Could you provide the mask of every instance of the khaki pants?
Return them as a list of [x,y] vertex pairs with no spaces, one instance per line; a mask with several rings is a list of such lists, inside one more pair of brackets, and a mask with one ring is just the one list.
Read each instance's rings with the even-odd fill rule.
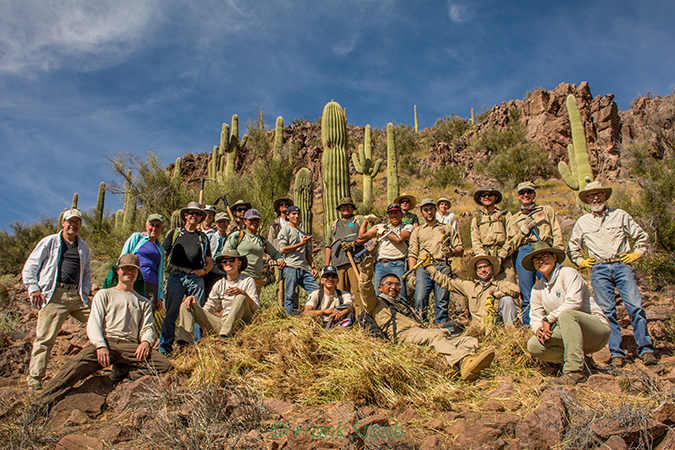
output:
[[[71,390],[74,384],[103,368],[97,360],[96,348],[90,344],[82,350],[67,363],[45,387],[37,402],[46,405],[53,405],[65,396],[67,392]],[[132,380],[137,380],[143,376],[166,372],[170,370],[172,366],[171,362],[157,351],[151,349],[146,361],[139,361],[134,354],[140,344],[113,338],[107,338],[108,347],[111,364],[122,363],[129,365],[131,369],[129,375]]]
[[61,328],[66,319],[71,315],[79,321],[86,324],[90,311],[90,307],[83,304],[77,288],[67,289],[57,288],[49,302],[39,312],[35,339],[33,347],[29,369],[29,375],[34,378],[41,379],[45,376],[46,369],[52,347]]
[[264,281],[262,277],[259,278],[253,277],[254,280],[256,285],[256,292],[260,297],[262,286],[263,288],[263,283]]
[[402,332],[399,336],[403,341],[414,344],[430,346],[440,353],[445,356],[449,365],[458,369],[458,363],[465,357],[474,353],[478,347],[478,342],[476,338],[468,336],[450,337],[449,333],[444,329],[428,329],[417,327],[413,327]]
[[591,314],[576,310],[567,310],[562,312],[558,318],[557,323],[550,339],[543,344],[534,335],[528,342],[528,351],[534,356],[545,361],[557,363],[563,363],[563,373],[582,371],[585,354],[595,353],[604,347],[610,339],[610,327]]
[[358,277],[351,266],[351,264],[348,264],[337,267],[339,279],[336,287],[340,290],[351,292],[354,299],[355,313],[357,318],[363,310],[363,303],[362,303],[359,290]]
[[194,304],[188,309],[181,305],[179,317],[179,326],[176,333],[176,340],[185,342],[189,344],[194,344],[194,340],[193,335],[195,322],[206,331],[212,334],[218,334],[221,336],[231,336],[237,328],[241,327],[243,323],[251,323],[253,314],[246,296],[242,295],[237,295],[234,299],[231,306],[230,311],[225,318],[221,318],[211,313],[206,311],[198,304]]

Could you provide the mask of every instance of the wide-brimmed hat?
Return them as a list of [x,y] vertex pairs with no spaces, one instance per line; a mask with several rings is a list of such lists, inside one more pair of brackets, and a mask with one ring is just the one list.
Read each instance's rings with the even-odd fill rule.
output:
[[351,197],[343,197],[340,201],[340,203],[335,208],[339,210],[342,206],[346,205],[350,205],[351,206],[355,209],[357,209],[357,207],[355,203],[353,201]]
[[209,212],[209,211],[214,213],[215,215],[216,209],[214,205],[205,205],[204,207],[204,211]]
[[241,262],[241,266],[239,270],[240,273],[246,269],[248,262],[246,256],[242,255],[236,250],[232,249],[228,250],[224,250],[216,259],[216,265],[222,269],[221,264],[224,259],[229,258],[238,258]]
[[229,213],[223,212],[216,214],[214,222],[218,222],[224,220],[230,221],[230,218],[228,214]]
[[198,212],[200,216],[200,220],[199,222],[203,221],[206,217],[206,213],[198,202],[189,202],[188,205],[180,210],[180,217],[185,221],[186,219],[184,214],[188,211],[194,211]]
[[275,211],[279,211],[279,209],[280,203],[284,202],[288,203],[289,206],[293,206],[294,204],[293,200],[290,198],[286,197],[282,197],[275,200],[273,204],[273,208]]
[[417,202],[416,198],[414,196],[406,194],[404,194],[397,197],[394,201],[394,203],[398,203],[400,204],[402,199],[408,199],[410,202],[410,209],[414,208],[416,206]]
[[558,263],[561,263],[565,260],[566,256],[564,251],[560,249],[554,248],[544,241],[537,241],[531,244],[531,250],[528,254],[523,257],[522,262],[522,266],[527,270],[532,272],[536,271],[532,261],[532,258],[540,254],[545,253],[550,253],[554,255]]
[[128,253],[121,256],[118,262],[117,267],[119,268],[128,267],[130,266],[135,268],[140,271],[140,265],[138,256],[134,254]]
[[231,206],[232,211],[235,211],[238,207],[243,206],[247,209],[251,209],[251,204],[240,199],[241,200],[238,200],[232,205]]
[[441,197],[436,201],[436,205],[438,205],[442,202],[447,202],[450,207],[452,205],[451,200],[445,197]]
[[475,192],[473,196],[475,203],[482,206],[480,199],[481,195],[485,193],[490,193],[495,195],[496,197],[494,204],[497,204],[501,202],[503,197],[502,193],[494,187],[486,186],[482,186]]
[[529,181],[526,181],[519,184],[518,185],[515,192],[519,193],[523,190],[531,190],[536,192],[536,187],[534,183]]
[[64,221],[68,221],[70,219],[75,217],[80,219],[81,221],[82,219],[82,215],[79,209],[74,208],[68,210],[64,212],[63,219]]
[[584,203],[588,204],[587,197],[588,193],[592,191],[603,191],[606,195],[606,200],[610,198],[612,194],[612,188],[608,187],[603,187],[599,181],[594,181],[587,184],[584,189],[579,192],[578,196],[580,200]]
[[467,269],[472,278],[479,278],[475,267],[478,262],[482,260],[488,260],[492,266],[493,272],[493,276],[497,275],[501,269],[501,266],[497,257],[489,255],[476,255],[469,261]]

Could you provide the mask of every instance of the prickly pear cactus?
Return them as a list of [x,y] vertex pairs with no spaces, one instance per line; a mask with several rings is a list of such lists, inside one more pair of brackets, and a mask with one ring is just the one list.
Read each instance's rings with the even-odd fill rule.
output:
[[282,152],[283,144],[283,130],[284,124],[283,119],[280,115],[276,120],[275,136],[274,147],[274,158],[280,161]]
[[324,222],[326,236],[331,235],[331,223],[340,217],[336,208],[342,198],[350,196],[348,157],[346,148],[347,140],[346,117],[344,112],[338,103],[332,101],[325,105],[322,117],[321,131],[323,148],[322,163]]
[[312,234],[312,222],[313,216],[311,211],[313,200],[313,191],[312,174],[310,170],[306,168],[301,168],[296,175],[294,187],[294,194],[295,204],[300,210],[301,217],[305,232],[310,235]]
[[371,129],[370,125],[366,125],[364,135],[364,144],[358,146],[358,155],[355,153],[352,154],[352,161],[355,168],[356,172],[363,175],[363,202],[367,205],[372,205],[372,188],[373,178],[382,170],[382,160],[379,159],[373,163],[372,157],[371,134]]
[[576,100],[573,95],[568,95],[566,102],[571,127],[573,143],[568,145],[568,156],[570,163],[570,168],[561,160],[558,165],[558,170],[564,180],[570,189],[575,190],[575,197],[578,203],[578,192],[584,189],[587,184],[593,181],[593,176],[588,153],[584,128],[581,119]]
[[105,199],[105,189],[106,187],[105,182],[101,182],[99,186],[97,200],[95,220],[96,220],[96,226],[100,228],[102,224],[103,218],[104,207]]
[[399,191],[397,161],[394,136],[394,127],[392,123],[387,124],[387,198],[389,204],[393,203],[395,199],[399,196]]

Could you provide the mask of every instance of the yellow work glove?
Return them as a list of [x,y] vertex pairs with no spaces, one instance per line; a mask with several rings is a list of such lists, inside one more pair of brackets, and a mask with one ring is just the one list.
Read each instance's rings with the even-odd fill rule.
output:
[[488,296],[486,300],[485,311],[486,315],[490,316],[494,316],[496,315],[496,311],[494,306],[495,300],[496,300],[494,295],[490,294]]
[[636,261],[642,257],[642,254],[639,252],[634,252],[630,253],[625,253],[621,255],[620,256],[621,261],[625,263],[626,264],[630,264]]
[[596,259],[592,257],[591,258],[583,259],[579,264],[579,268],[581,269],[590,268],[596,264]]

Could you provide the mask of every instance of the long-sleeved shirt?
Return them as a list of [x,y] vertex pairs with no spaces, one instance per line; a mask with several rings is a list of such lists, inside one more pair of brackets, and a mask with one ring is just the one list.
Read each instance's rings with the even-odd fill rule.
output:
[[[434,221],[434,225],[430,225],[426,223],[414,229],[409,240],[408,257],[419,259],[422,250],[426,250],[432,253],[435,258],[440,259],[452,256],[454,255],[454,249],[462,246],[461,240],[459,235],[453,226],[449,225],[444,225]],[[441,243],[450,235],[449,247],[443,247]]]
[[473,218],[470,225],[471,229],[471,243],[473,251],[475,255],[489,255],[499,257],[503,259],[507,257],[509,253],[509,247],[507,237],[507,224],[513,215],[507,211],[496,209],[490,214],[483,210],[477,216]]
[[535,283],[531,293],[530,306],[531,329],[536,335],[536,330],[541,327],[542,319],[546,316],[549,323],[553,325],[564,310],[578,310],[596,316],[604,323],[610,325],[607,318],[592,296],[588,286],[578,271],[570,267],[564,267],[557,263],[549,281],[543,277]]
[[[510,296],[517,300],[520,294],[519,285],[505,280],[499,280],[492,279],[488,282],[484,283],[479,280],[470,281],[458,279],[454,279],[438,271],[435,266],[429,266],[428,270],[431,280],[435,282],[445,289],[463,296],[467,299],[468,305],[473,324],[482,324],[482,320],[485,315],[486,302],[491,292],[494,292],[495,299],[499,299],[505,296]],[[498,309],[499,304],[495,305],[495,309]]]
[[[137,254],[140,248],[148,242],[151,242],[149,237],[139,232],[136,232],[131,235],[125,243],[120,255],[121,256],[128,253]],[[160,261],[157,270],[157,278],[158,292],[157,299],[163,299],[164,267],[165,251],[163,246],[157,240],[156,246],[160,255]]]
[[91,310],[87,326],[87,334],[91,343],[97,348],[108,347],[106,338],[115,338],[138,344],[142,342],[148,342],[152,347],[155,338],[152,306],[148,300],[133,291],[122,291],[115,288],[108,288],[98,292],[92,301]]
[[[258,235],[254,235],[244,230],[233,233],[229,235],[224,250],[236,250],[243,256],[247,256],[248,265],[243,274],[256,278],[261,278],[264,265],[263,257],[266,252],[277,262],[283,261],[283,257],[275,247],[266,239]],[[244,235],[238,245],[239,233],[244,233]]]
[[584,258],[580,250],[584,247],[589,251],[589,257],[593,257],[599,260],[615,258],[624,253],[630,252],[631,248],[628,238],[635,239],[635,251],[644,254],[649,244],[649,236],[628,213],[620,209],[611,209],[606,207],[601,213],[589,213],[579,218],[574,227],[568,245],[568,252],[572,260],[577,264]]
[[[41,291],[45,299],[45,306],[51,299],[56,288],[59,266],[59,262],[62,250],[60,233],[44,237],[36,246],[28,258],[22,270],[22,277],[29,294],[34,292]],[[80,297],[85,305],[89,303],[89,299],[86,294],[90,293],[92,285],[91,280],[91,258],[89,248],[85,241],[77,235],[80,264],[79,284],[78,284]]]
[[226,289],[232,287],[237,287],[243,290],[250,296],[255,305],[250,309],[253,311],[260,309],[259,297],[258,296],[254,279],[241,273],[235,282],[228,281],[226,277],[222,278],[215,283],[204,306],[204,310],[214,314],[223,311],[223,318],[229,314],[235,296],[225,294]]
[[459,229],[457,221],[456,216],[453,212],[448,212],[444,215],[437,211],[436,214],[436,220],[440,223],[446,225],[452,225],[459,233]]
[[531,217],[536,223],[533,229],[538,233],[539,239],[535,236],[534,230],[526,235],[521,234],[520,227],[523,223],[524,219],[527,215],[519,212],[511,217],[507,224],[507,237],[509,249],[509,253],[516,251],[522,245],[540,240],[547,242],[552,247],[564,250],[564,245],[562,231],[553,208],[547,205],[537,207]]

